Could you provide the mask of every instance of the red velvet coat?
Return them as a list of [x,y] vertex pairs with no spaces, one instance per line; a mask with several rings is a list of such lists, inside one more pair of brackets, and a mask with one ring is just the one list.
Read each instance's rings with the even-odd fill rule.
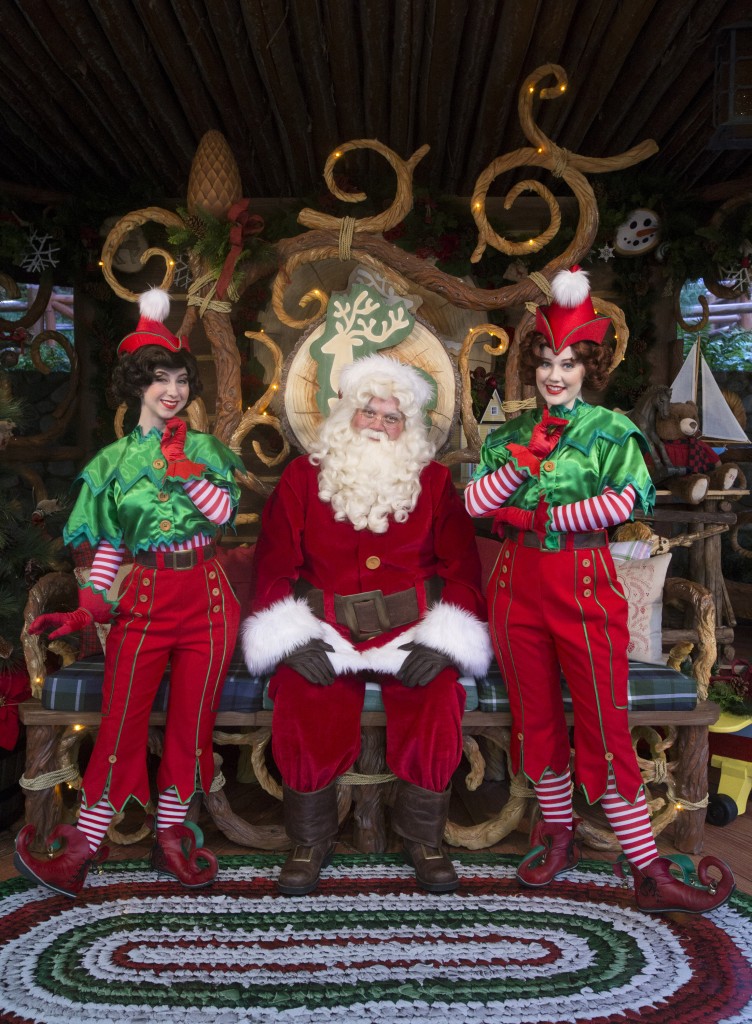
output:
[[[255,580],[251,616],[246,623],[244,639],[247,660],[252,671],[268,671],[295,647],[318,635],[336,646],[332,660],[338,672],[369,670],[393,673],[407,656],[398,646],[413,638],[451,656],[462,671],[476,675],[486,671],[491,655],[473,524],[454,488],[448,469],[432,461],[421,474],[421,491],[415,508],[404,523],[390,522],[385,534],[355,529],[349,521],[336,522],[331,506],[318,497],[318,469],[302,456],[287,466],[263,513],[261,534],[254,557]],[[353,644],[347,626],[337,625],[331,613],[324,624],[314,617],[304,600],[293,597],[295,581],[302,579],[324,592],[325,599],[376,590],[387,595],[407,589],[435,575],[441,576],[444,586],[441,601],[413,623],[389,631],[369,641]],[[424,588],[416,586],[420,599]]]

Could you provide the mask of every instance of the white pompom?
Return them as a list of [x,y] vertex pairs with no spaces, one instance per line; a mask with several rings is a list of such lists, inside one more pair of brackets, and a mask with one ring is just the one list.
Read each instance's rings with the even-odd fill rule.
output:
[[578,307],[590,294],[588,275],[585,271],[578,268],[576,271],[564,270],[557,273],[552,280],[551,287],[555,304],[569,308]]
[[152,288],[139,296],[139,307],[141,315],[148,319],[160,322],[164,322],[168,315],[170,310],[170,299],[168,293],[163,290],[156,288]]

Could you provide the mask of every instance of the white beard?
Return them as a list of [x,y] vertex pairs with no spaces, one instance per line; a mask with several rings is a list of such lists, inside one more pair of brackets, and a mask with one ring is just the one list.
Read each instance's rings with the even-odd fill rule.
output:
[[324,454],[316,458],[320,465],[319,480],[319,497],[332,505],[336,521],[350,521],[356,530],[368,529],[376,533],[387,532],[390,514],[398,522],[404,522],[415,507],[420,493],[420,474],[433,456],[433,448],[422,432],[405,430],[396,440],[390,440],[386,434],[371,430],[355,431],[348,424],[337,429],[336,438],[331,438]]

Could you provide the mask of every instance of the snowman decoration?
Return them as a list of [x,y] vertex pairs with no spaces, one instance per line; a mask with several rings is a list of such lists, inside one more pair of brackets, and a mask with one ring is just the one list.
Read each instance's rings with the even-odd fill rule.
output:
[[630,256],[641,255],[652,250],[660,244],[660,219],[655,211],[640,208],[630,212],[626,219],[617,230],[614,245],[614,251],[621,256]]

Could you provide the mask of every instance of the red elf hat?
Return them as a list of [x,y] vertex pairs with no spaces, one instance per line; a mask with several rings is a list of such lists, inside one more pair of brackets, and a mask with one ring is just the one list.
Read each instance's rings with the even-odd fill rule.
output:
[[566,348],[580,341],[588,340],[598,344],[602,343],[611,320],[608,316],[596,314],[590,295],[588,274],[577,265],[568,270],[559,271],[551,281],[553,300],[549,305],[537,307],[535,325],[556,355]]
[[163,323],[169,313],[170,301],[168,293],[158,288],[152,288],[139,296],[140,318],[135,331],[124,338],[116,350],[119,357],[130,354],[143,347],[153,345],[159,346],[174,352],[181,351],[190,351],[187,336],[176,337]]

